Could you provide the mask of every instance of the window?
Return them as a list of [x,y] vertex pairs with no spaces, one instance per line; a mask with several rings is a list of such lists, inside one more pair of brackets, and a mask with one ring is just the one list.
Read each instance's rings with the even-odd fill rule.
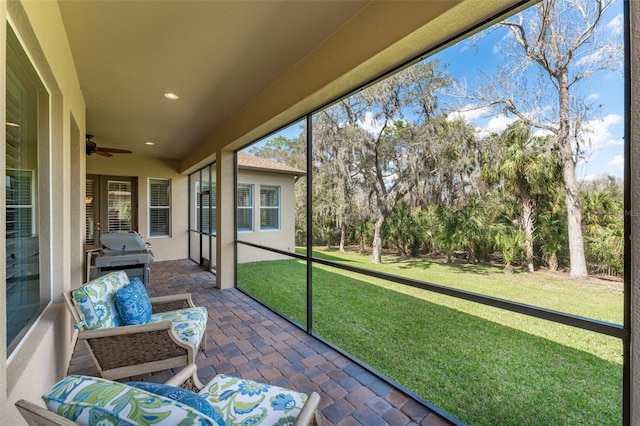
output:
[[107,184],[108,190],[108,232],[115,232],[129,231],[133,230],[132,223],[132,182],[128,180],[109,180]]
[[6,195],[5,202],[6,285],[7,353],[11,353],[26,332],[33,321],[50,300],[50,290],[40,283],[40,253],[39,225],[36,220],[38,208],[47,208],[39,205],[38,192],[38,150],[40,139],[45,144],[47,139],[46,134],[40,129],[46,129],[48,121],[48,94],[12,29],[7,25],[6,82],[6,142],[5,151],[6,159],[5,182]]
[[170,236],[170,200],[171,196],[170,189],[170,181],[167,179],[149,179],[149,237],[166,237]]
[[239,184],[237,188],[237,227],[238,231],[253,231],[253,185]]
[[276,186],[260,186],[260,230],[275,230],[279,229],[280,195],[280,188]]

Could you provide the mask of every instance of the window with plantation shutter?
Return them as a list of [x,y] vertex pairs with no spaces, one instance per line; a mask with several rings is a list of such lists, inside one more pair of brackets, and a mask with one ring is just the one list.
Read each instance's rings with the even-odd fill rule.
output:
[[279,230],[280,197],[280,188],[276,186],[260,186],[260,230]]
[[253,231],[253,186],[246,184],[239,184],[237,187],[237,231]]
[[170,236],[170,181],[167,179],[149,179],[149,237],[163,237]]
[[5,142],[4,146],[5,162],[5,272],[6,340],[7,354],[11,354],[36,318],[51,299],[50,288],[46,279],[41,283],[39,275],[41,263],[40,250],[39,234],[46,223],[38,220],[38,209],[47,210],[47,205],[39,198],[38,191],[41,170],[39,166],[38,147],[39,143],[47,143],[49,136],[42,125],[48,121],[49,95],[11,27],[7,25],[6,53]]

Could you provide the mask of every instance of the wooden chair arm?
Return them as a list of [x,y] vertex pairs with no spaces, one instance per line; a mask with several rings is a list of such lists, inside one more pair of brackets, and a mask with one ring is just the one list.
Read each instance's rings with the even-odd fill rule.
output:
[[[93,339],[114,336],[128,335],[138,333],[145,333],[151,331],[166,330],[170,330],[173,332],[171,321],[163,321],[138,325],[121,326],[117,327],[97,329],[93,330],[80,330],[78,337],[80,339]],[[176,336],[176,343],[181,343],[181,345],[186,347],[187,343],[183,342]],[[175,332],[171,334],[175,336]]]
[[197,392],[203,389],[204,385],[200,381],[197,374],[197,366],[195,363],[191,363],[184,367],[181,371],[177,373],[165,382],[164,384],[176,387],[180,387],[191,390]]
[[154,313],[166,312],[176,310],[188,308],[192,308],[196,307],[192,300],[191,294],[187,293],[172,295],[164,296],[159,296],[150,298],[151,303],[152,307]]
[[27,422],[28,425],[35,426],[77,426],[78,424],[66,418],[49,411],[45,408],[25,400],[21,399],[16,402],[15,405],[18,409],[23,417]]
[[318,393],[312,392],[303,406],[294,423],[294,426],[319,426],[321,421],[318,409],[320,401],[320,397]]

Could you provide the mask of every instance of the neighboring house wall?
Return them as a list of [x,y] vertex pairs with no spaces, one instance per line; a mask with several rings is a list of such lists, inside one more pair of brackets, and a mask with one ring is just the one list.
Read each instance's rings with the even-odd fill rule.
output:
[[[6,21],[9,20],[50,95],[49,142],[40,153],[39,162],[42,166],[38,177],[44,186],[53,189],[51,194],[40,194],[41,204],[38,209],[40,248],[40,278],[42,288],[49,289],[53,300],[36,320],[13,353],[7,358],[6,345],[7,311],[4,285],[0,294],[0,392],[0,423],[8,425],[25,424],[14,405],[16,400],[22,398],[38,402],[41,395],[66,373],[74,342],[69,316],[62,302],[62,291],[79,284],[82,275],[84,212],[79,208],[84,188],[85,163],[83,151],[85,127],[85,105],[66,37],[57,2],[13,2],[0,2],[0,17],[3,21],[0,35],[0,101],[2,105],[0,117],[5,122],[6,42]],[[5,241],[0,246],[0,278],[6,282]],[[6,134],[2,131],[2,154],[1,166],[5,167]],[[4,212],[6,208],[5,192],[3,188],[0,208]],[[3,237],[5,232],[3,215]]]
[[[238,240],[267,246],[291,253],[295,252],[295,176],[288,174],[283,174],[275,172],[265,172],[240,169],[238,173],[238,185],[248,184],[253,186],[253,231],[238,231]],[[279,229],[260,229],[260,189],[261,185],[280,187]],[[279,254],[247,246],[238,245],[238,262],[241,263],[267,260],[284,259],[289,257]]]
[[[177,162],[136,156],[135,150],[133,154],[116,154],[112,157],[107,158],[94,155],[87,157],[86,166],[87,174],[134,177],[138,177],[138,231],[144,240],[151,244],[151,248],[155,261],[183,259],[188,257],[188,176],[177,173]],[[171,188],[171,237],[149,237],[148,215],[149,211],[148,181],[153,178],[164,179],[169,179]]]

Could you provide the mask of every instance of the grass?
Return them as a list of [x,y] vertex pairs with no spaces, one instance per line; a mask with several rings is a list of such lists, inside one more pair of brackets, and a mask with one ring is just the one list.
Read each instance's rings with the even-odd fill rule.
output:
[[[621,424],[622,343],[617,339],[500,310],[324,266],[318,265],[313,267],[313,331],[465,422],[472,425],[519,424]],[[508,277],[497,267],[476,265],[449,265],[417,259],[405,260],[389,258],[381,265],[370,265],[368,257],[327,251],[313,253],[318,256],[329,256],[382,271],[529,303],[538,299],[548,307],[613,322],[620,322],[622,315],[622,296],[618,289],[595,283],[580,283],[548,274],[518,274]],[[305,324],[306,265],[301,261],[291,260],[239,264],[238,277],[239,286],[300,323]]]

